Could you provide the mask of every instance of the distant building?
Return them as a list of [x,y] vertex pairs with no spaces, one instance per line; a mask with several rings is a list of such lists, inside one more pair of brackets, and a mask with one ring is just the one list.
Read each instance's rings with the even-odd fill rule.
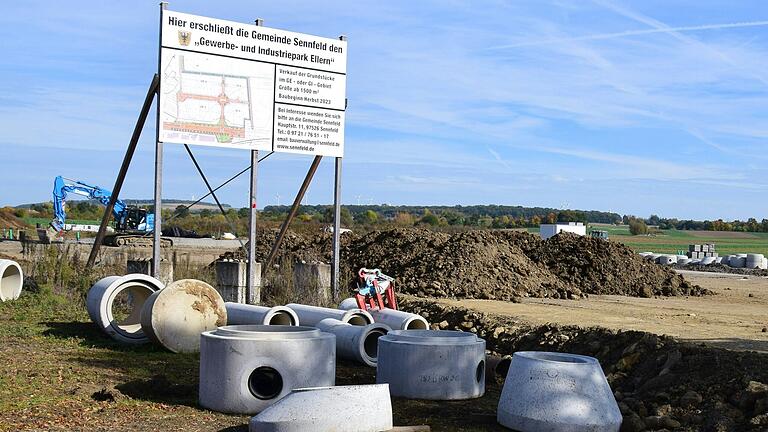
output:
[[540,224],[540,235],[542,239],[547,239],[563,231],[572,233],[583,236],[586,235],[586,227],[583,223],[579,222],[570,222],[568,223],[544,224]]

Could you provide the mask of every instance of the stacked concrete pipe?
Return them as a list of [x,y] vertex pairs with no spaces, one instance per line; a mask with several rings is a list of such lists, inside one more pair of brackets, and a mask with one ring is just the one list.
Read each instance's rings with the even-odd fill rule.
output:
[[[129,274],[124,276],[110,276],[103,278],[95,283],[88,292],[86,302],[87,311],[92,321],[103,331],[114,339],[120,342],[134,344],[146,343],[150,340],[141,328],[141,312],[148,299],[155,293],[163,289],[163,284],[158,280],[150,276],[142,274]],[[120,322],[115,319],[113,313],[114,300],[124,291],[128,293],[132,302],[132,309],[127,318]]]
[[392,329],[384,324],[375,323],[364,326],[355,326],[336,319],[328,318],[319,322],[316,327],[322,331],[334,334],[336,337],[336,349],[337,357],[358,362],[369,366],[376,367],[378,355],[378,341],[380,337],[385,335]]
[[560,432],[591,432],[595,431],[618,432],[622,422],[622,415],[600,365],[595,358],[580,355],[546,352],[521,352],[514,353],[498,405],[497,420],[501,425],[516,430],[535,432],[543,431]]
[[311,326],[315,326],[324,319],[331,318],[336,319],[349,324],[359,326],[364,326],[374,323],[374,318],[367,312],[360,309],[343,310],[314,306],[293,303],[285,305],[294,311],[301,321],[302,325]]
[[199,351],[201,333],[227,324],[227,318],[226,309],[223,300],[218,292],[208,284],[202,281],[191,279],[185,279],[171,283],[165,288],[152,294],[145,303],[141,313],[141,328],[149,339],[172,352],[183,353],[190,353]]
[[750,269],[761,268],[763,263],[764,258],[764,254],[755,254],[751,253],[747,255],[745,262],[745,266]]
[[392,407],[388,386],[376,384],[297,389],[256,416],[252,418],[249,424],[249,432],[374,432],[393,430]]
[[24,279],[22,270],[18,263],[12,260],[0,259],[0,301],[4,302],[7,301],[18,299],[21,293]]
[[299,318],[293,310],[284,306],[268,307],[253,305],[230,302],[225,302],[225,306],[227,314],[227,325],[282,325],[297,326],[301,324]]
[[441,400],[461,400],[481,397],[485,390],[485,341],[472,333],[440,330],[394,330],[379,338],[378,364],[376,377],[379,384],[389,383],[392,396],[416,399]]
[[[257,414],[298,388],[334,386],[335,382],[335,336],[310,327],[289,326],[237,325],[220,327],[215,330],[202,333],[200,348],[199,402],[201,406],[219,412],[238,414]],[[327,414],[340,414],[335,412]]]
[[[429,324],[427,320],[419,315],[391,309],[371,309],[367,311],[373,318],[375,322],[385,324],[395,330],[425,330],[429,329]],[[339,309],[344,310],[353,310],[358,307],[355,298],[348,298],[339,303]]]

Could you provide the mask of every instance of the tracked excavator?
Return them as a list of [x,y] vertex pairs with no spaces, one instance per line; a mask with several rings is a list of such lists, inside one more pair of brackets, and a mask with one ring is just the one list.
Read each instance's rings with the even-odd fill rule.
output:
[[[121,246],[125,245],[138,246],[152,246],[152,237],[148,235],[154,230],[154,214],[136,206],[128,205],[123,200],[117,199],[113,207],[114,225],[115,232],[106,236],[103,243],[108,246]],[[65,231],[66,217],[66,197],[71,193],[99,201],[103,205],[108,205],[112,192],[103,188],[78,181],[58,176],[54,179],[53,196],[54,219],[50,222],[49,237],[59,236]],[[172,246],[172,240],[165,238],[161,238],[161,247]]]

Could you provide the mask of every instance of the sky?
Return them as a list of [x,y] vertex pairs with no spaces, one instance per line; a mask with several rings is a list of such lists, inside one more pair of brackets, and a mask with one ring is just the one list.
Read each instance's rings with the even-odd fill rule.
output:
[[[468,1],[185,1],[171,1],[170,10],[248,23],[262,17],[265,26],[327,37],[348,36],[347,107],[342,192],[344,204],[441,205],[499,204],[613,211],[622,214],[700,219],[768,218],[768,1],[592,0]],[[6,3],[0,16],[0,150],[0,206],[50,200],[53,178],[58,174],[111,189],[151,78],[157,69],[159,7],[156,1],[27,1]],[[291,203],[311,162],[311,157],[276,153],[258,166],[258,206]],[[181,145],[165,144],[163,197],[178,199],[198,198],[207,191]],[[153,194],[154,116],[149,116],[120,198],[151,198]],[[247,150],[192,147],[211,183],[219,184],[250,164]],[[333,160],[324,160],[303,202],[311,205],[333,202]],[[248,206],[248,174],[219,191],[220,200],[235,207]]]

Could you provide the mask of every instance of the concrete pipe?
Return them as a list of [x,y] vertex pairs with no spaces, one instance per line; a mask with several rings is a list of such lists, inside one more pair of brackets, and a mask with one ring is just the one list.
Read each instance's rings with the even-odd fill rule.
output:
[[493,355],[486,355],[486,382],[492,382],[498,379],[505,380],[511,363],[511,356],[506,356],[502,357]]
[[668,265],[675,264],[677,260],[675,255],[660,255],[656,260],[657,263],[664,265]]
[[[256,414],[275,403],[295,389],[309,387],[325,387],[335,385],[335,336],[310,327],[290,326],[238,325],[222,327],[202,333],[200,347],[199,402],[201,406],[219,412],[238,414]],[[340,412],[329,412],[330,416]]]
[[[426,319],[419,315],[391,309],[386,309],[380,310],[376,309],[372,309],[367,311],[373,318],[375,322],[384,324],[395,330],[425,330],[429,329],[429,324]],[[358,307],[354,298],[348,298],[339,303],[339,309],[346,310],[351,310]]]
[[768,258],[763,258],[760,268],[763,269],[768,269]]
[[327,318],[319,322],[316,327],[322,331],[334,334],[336,337],[336,351],[337,357],[358,362],[369,366],[376,367],[377,361],[378,343],[378,339],[389,332],[391,328],[383,324],[377,323],[370,324],[366,326],[356,326],[331,318]]
[[745,263],[747,268],[753,269],[762,267],[762,261],[763,263],[764,255],[762,254],[748,254]]
[[722,264],[724,259],[724,257],[718,257],[720,256],[716,257],[715,258],[715,263],[718,264]]
[[149,339],[173,352],[182,353],[198,352],[200,345],[200,333],[214,329],[227,324],[227,316],[224,302],[219,293],[208,284],[202,281],[191,279],[183,279],[172,283],[162,290],[156,292],[148,298],[141,312],[141,325],[142,329]]
[[715,262],[715,257],[706,257],[702,259],[700,263],[702,265],[707,265],[711,264]]
[[661,254],[657,254],[653,253],[653,254],[646,256],[645,258],[653,262],[657,262],[658,258],[662,255]]
[[[91,320],[103,331],[111,337],[119,342],[136,344],[145,343],[149,341],[141,327],[141,312],[148,298],[156,292],[163,289],[163,284],[158,280],[150,276],[142,274],[130,274],[123,276],[110,276],[103,278],[95,283],[88,292],[86,302],[86,307]],[[120,294],[124,292],[128,294],[128,303],[130,311],[125,319],[117,320],[114,316],[115,301]]]
[[690,258],[686,255],[682,255],[678,254],[679,255],[675,255],[675,257],[677,261]]
[[485,389],[485,341],[472,333],[440,330],[394,330],[379,339],[379,345],[377,371],[377,384],[389,383],[392,396],[416,399],[441,400],[455,400],[477,398],[483,396]]
[[311,326],[315,326],[324,319],[329,318],[333,318],[352,325],[361,326],[365,326],[374,323],[374,318],[366,311],[359,309],[343,310],[314,306],[292,303],[285,306],[294,311],[301,321],[302,325]]
[[253,417],[249,424],[249,432],[374,432],[393,430],[392,408],[389,390],[386,384],[376,385],[360,385],[297,389],[259,414]]
[[729,266],[735,268],[744,268],[746,265],[746,258],[744,257],[734,256],[736,257],[732,257],[729,261]]
[[680,265],[686,265],[690,263],[691,261],[691,259],[687,258],[683,259],[678,259],[677,264]]
[[12,260],[0,259],[0,300],[1,302],[18,299],[21,293],[24,279],[22,270],[18,263]]
[[498,405],[497,420],[501,425],[511,429],[534,432],[543,431],[593,432],[595,431],[618,432],[622,422],[622,415],[598,361],[591,357],[571,354],[544,352],[521,352],[514,353]]
[[268,307],[229,302],[225,302],[227,314],[227,325],[283,325],[296,326],[300,325],[300,320],[293,310],[284,306]]

